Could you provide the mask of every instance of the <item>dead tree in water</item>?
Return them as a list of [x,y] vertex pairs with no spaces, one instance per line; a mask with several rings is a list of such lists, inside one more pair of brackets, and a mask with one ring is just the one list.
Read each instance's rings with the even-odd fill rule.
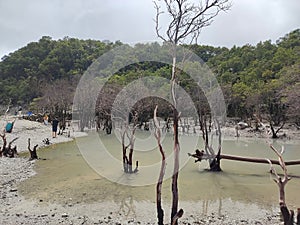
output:
[[[284,225],[293,225],[294,223],[294,212],[293,210],[289,210],[286,204],[285,197],[285,187],[289,180],[291,180],[291,179],[288,175],[286,164],[286,163],[283,158],[282,153],[283,155],[284,151],[283,145],[280,153],[272,144],[269,140],[269,135],[270,133],[265,125],[256,118],[264,128],[266,135],[266,141],[269,146],[274,153],[278,156],[279,165],[283,172],[283,176],[280,176],[277,172],[272,163],[271,160],[267,159],[270,165],[270,169],[271,173],[275,178],[273,179],[276,184],[278,185],[279,193],[279,204],[284,223]],[[297,213],[297,225],[299,225],[300,223],[300,208],[298,208]]]
[[173,106],[173,120],[174,142],[174,167],[172,179],[172,201],[171,220],[171,224],[177,225],[177,220],[181,215],[182,210],[178,211],[178,185],[177,187],[179,168],[179,155],[180,149],[178,137],[178,122],[180,115],[177,105],[177,100],[175,85],[177,85],[178,77],[176,76],[177,56],[177,46],[181,43],[188,41],[191,45],[194,41],[196,43],[202,28],[210,25],[214,17],[216,17],[219,12],[228,10],[230,8],[230,4],[228,0],[202,0],[197,5],[187,0],[163,0],[165,9],[166,7],[166,12],[170,19],[164,36],[160,31],[159,22],[160,16],[163,12],[160,6],[160,1],[156,1],[154,1],[156,12],[156,16],[155,20],[156,26],[156,33],[159,38],[165,42],[171,44],[172,65],[171,84],[171,95]]
[[158,109],[157,105],[154,111],[154,124],[155,130],[154,134],[157,141],[157,142],[162,159],[161,164],[160,172],[158,181],[156,187],[156,195],[157,211],[158,225],[163,225],[164,215],[164,211],[162,208],[161,198],[161,194],[162,184],[165,172],[166,166],[165,157],[165,153],[162,147],[161,142],[161,131],[159,125],[159,123],[157,117],[157,107]]
[[[136,161],[136,167],[134,170],[132,169],[133,159],[133,155],[135,138],[135,134],[136,126],[133,127],[131,131],[128,125],[125,125],[124,129],[121,132],[122,147],[123,161],[123,168],[125,173],[134,173],[138,172],[138,161]],[[129,143],[126,145],[125,141],[125,137],[127,137]],[[127,150],[129,147],[129,154],[127,158]]]
[[30,155],[30,159],[28,160],[31,160],[38,159],[37,152],[36,152],[38,145],[38,144],[33,147],[33,149],[31,149],[30,144],[30,138],[28,138],[28,148]]
[[201,154],[205,154],[204,153],[208,156],[207,158],[209,162],[210,167],[210,171],[217,172],[218,172],[222,171],[220,163],[221,158],[222,140],[222,135],[220,126],[220,122],[216,119],[215,121],[216,131],[216,135],[218,135],[218,148],[217,155],[215,152],[213,148],[213,138],[214,134],[212,131],[210,137],[210,141],[209,138],[209,132],[207,126],[207,122],[206,115],[200,115],[200,127],[202,132],[202,136],[204,144],[204,149],[205,151]]
[[[248,162],[265,164],[269,164],[269,161],[271,161],[272,164],[280,165],[280,161],[276,160],[267,160],[264,158],[245,157],[232,155],[220,154],[219,158],[222,159],[230,160],[235,161]],[[204,150],[202,150],[196,149],[194,154],[188,153],[189,156],[196,158],[195,163],[197,162],[201,162],[203,160],[213,159],[215,157],[205,153]],[[286,161],[285,164],[286,166],[295,165],[300,165],[300,160],[292,160],[290,161]]]
[[[275,178],[273,179],[276,184],[278,185],[279,191],[279,204],[284,223],[284,225],[293,225],[294,223],[294,212],[293,210],[289,210],[286,204],[285,197],[285,186],[291,178],[288,175],[286,166],[282,156],[283,152],[283,148],[281,152],[281,153],[272,145],[270,145],[270,147],[275,153],[278,157],[279,158],[280,166],[283,172],[283,177],[279,175],[278,174],[271,161],[269,160],[268,159],[271,169],[271,173]],[[300,208],[298,208],[297,213],[297,225],[300,225]]]

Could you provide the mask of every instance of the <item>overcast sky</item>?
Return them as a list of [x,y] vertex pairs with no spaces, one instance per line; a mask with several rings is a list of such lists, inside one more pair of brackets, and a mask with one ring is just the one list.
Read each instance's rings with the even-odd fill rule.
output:
[[[154,23],[155,11],[152,0],[0,0],[0,58],[4,55],[14,51],[33,41],[37,41],[43,36],[50,36],[54,39],[59,39],[66,36],[87,39],[107,40],[114,41],[119,40],[123,42],[133,44],[139,42],[141,43],[146,42],[159,41],[155,34]],[[230,47],[234,45],[240,46],[248,43],[254,45],[259,41],[270,40],[275,41],[289,32],[300,27],[300,0],[232,0],[233,5],[230,11],[223,13],[216,17],[212,25],[203,29],[199,40],[199,44]]]

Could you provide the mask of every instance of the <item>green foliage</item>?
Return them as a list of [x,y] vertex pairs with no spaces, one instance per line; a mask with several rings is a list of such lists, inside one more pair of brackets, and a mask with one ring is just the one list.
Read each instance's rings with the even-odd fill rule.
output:
[[45,84],[54,82],[55,80],[62,79],[71,79],[75,75],[82,75],[91,64],[95,60],[100,56],[115,46],[120,44],[119,42],[115,44],[111,43],[104,43],[100,41],[92,40],[78,40],[80,39],[66,37],[61,40],[52,40],[52,38],[44,36],[37,42],[33,42],[22,48],[2,58],[0,65],[0,76],[1,80],[0,85],[2,91],[0,95],[0,104],[5,104],[8,99],[12,99],[12,104],[29,104],[33,98],[40,97]]
[[[235,46],[231,48],[196,45],[184,46],[195,52],[214,72],[225,93],[228,109],[228,115],[243,118],[251,117],[254,113],[267,116],[277,124],[282,120],[286,120],[293,115],[300,116],[296,113],[298,108],[293,103],[293,96],[298,96],[300,77],[300,30],[298,29],[282,37],[275,44],[270,41],[259,42],[256,46],[246,45],[239,47]],[[10,98],[13,104],[29,105],[35,99],[43,96],[45,87],[59,80],[72,80],[81,76],[92,63],[100,56],[114,47],[122,45],[121,41],[114,43],[108,42],[104,43],[96,40],[82,40],[67,37],[60,40],[54,40],[50,37],[43,37],[37,42],[33,42],[11,54],[2,58],[0,65],[0,89],[0,104],[7,104]],[[135,80],[145,76],[160,77],[170,79],[171,73],[170,65],[158,62],[146,61],[127,66],[119,70],[108,80],[108,84],[118,87],[117,90]],[[199,102],[204,99],[195,82],[186,74],[179,72],[178,77],[179,84],[189,93],[196,104],[204,106]],[[135,56],[137,61],[140,57],[152,58],[159,52],[164,52],[165,46],[157,43],[150,43],[146,44],[135,44],[134,49],[139,53]],[[119,68],[122,62],[126,62],[129,58],[120,58],[124,56],[116,56],[111,69],[115,70]],[[157,61],[168,61],[166,52]],[[197,66],[191,64],[188,69],[194,72],[198,70]],[[280,118],[276,113],[283,114]],[[128,56],[132,57],[129,51]]]

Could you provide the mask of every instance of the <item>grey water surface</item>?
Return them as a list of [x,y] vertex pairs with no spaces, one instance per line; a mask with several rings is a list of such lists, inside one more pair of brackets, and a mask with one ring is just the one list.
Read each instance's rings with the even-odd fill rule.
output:
[[[39,151],[39,157],[46,159],[37,161],[35,169],[38,174],[21,183],[19,189],[24,196],[29,199],[43,199],[44,202],[65,203],[71,200],[75,203],[91,203],[112,201],[116,203],[141,202],[155,203],[155,184],[159,174],[161,156],[156,146],[155,140],[148,132],[137,132],[136,150],[133,156],[134,160],[139,160],[139,172],[135,174],[124,174],[122,170],[122,149],[117,133],[110,135],[90,133],[88,137],[81,138],[71,142],[52,145]],[[179,201],[188,204],[201,203],[203,207],[211,201],[220,206],[224,202],[229,201],[233,204],[245,204],[268,208],[278,205],[278,187],[270,177],[268,164],[259,164],[222,160],[221,165],[224,172],[216,173],[206,171],[209,165],[206,161],[194,163],[194,159],[187,156],[188,152],[193,153],[195,149],[203,147],[201,138],[192,135],[181,137],[181,167],[179,175]],[[274,154],[263,139],[224,138],[222,145],[223,154],[277,159]],[[300,201],[299,195],[300,189],[300,165],[287,167],[289,174],[293,177],[286,187],[286,200],[291,207],[300,207]],[[163,201],[169,204],[171,197],[171,185],[172,165],[173,158],[172,151],[173,135],[165,135],[162,142],[168,157],[166,175],[167,179],[163,183],[162,195]],[[300,142],[289,142],[279,141],[273,144],[279,149],[284,145],[285,151],[284,156],[285,160],[300,159]],[[278,172],[282,173],[279,167],[276,167]]]

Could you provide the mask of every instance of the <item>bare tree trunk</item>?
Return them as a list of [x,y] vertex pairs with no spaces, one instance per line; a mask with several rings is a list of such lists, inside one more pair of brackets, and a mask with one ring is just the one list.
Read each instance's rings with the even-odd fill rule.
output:
[[[209,162],[210,167],[210,171],[217,172],[218,172],[222,171],[220,163],[221,158],[221,145],[222,135],[219,122],[218,120],[215,120],[215,122],[217,130],[218,140],[219,142],[218,151],[216,155],[212,145],[213,144],[212,139],[210,145],[209,143],[209,138],[207,126],[206,115],[202,115],[200,112],[200,115],[199,115],[202,133],[202,136],[204,143],[205,154],[204,155],[208,156],[207,158]],[[213,134],[211,134],[211,139],[213,136]],[[197,160],[200,161],[201,161],[201,159]]]
[[128,172],[130,173],[134,172],[132,170],[132,163],[133,153],[133,149],[134,145],[132,144],[130,144],[129,158],[128,163]]
[[5,133],[5,128],[2,135],[1,133],[0,135],[2,139],[3,143],[0,153],[0,157],[2,157],[2,155],[4,155],[6,149],[7,141]]
[[297,225],[300,225],[300,208],[298,208],[297,211]]
[[163,225],[164,215],[164,210],[162,209],[161,194],[162,185],[165,172],[166,165],[165,158],[165,153],[162,147],[161,142],[161,132],[159,127],[159,123],[157,119],[157,107],[158,109],[157,105],[154,111],[154,119],[155,133],[154,133],[157,140],[158,145],[160,153],[162,158],[160,172],[158,180],[156,187],[156,193],[157,211],[158,225]]
[[236,137],[240,137],[239,132],[239,128],[237,124],[235,127],[236,135]]
[[17,148],[16,146],[12,148],[12,143],[16,141],[19,137],[14,138],[13,140],[9,142],[8,147],[7,145],[7,141],[5,133],[5,129],[3,132],[3,134],[0,134],[1,139],[2,137],[3,145],[0,151],[0,157],[4,156],[5,157],[13,158],[17,152]]
[[172,223],[172,225],[176,225],[179,218],[181,218],[184,212],[183,209],[180,209],[173,218],[172,221],[171,225]]
[[[220,163],[221,157],[220,158],[221,152],[221,141],[222,139],[220,125],[219,121],[216,120],[215,122],[217,127],[217,132],[219,141],[218,152],[216,156],[210,164],[210,170],[214,172],[218,172],[222,171]],[[210,147],[211,149],[213,148],[211,147]]]
[[30,146],[30,138],[28,138],[28,149],[30,153],[30,159],[28,160],[31,160],[38,159],[37,152],[36,152],[38,145],[38,144],[33,147],[35,148],[31,149]]
[[171,221],[171,225],[177,225],[177,220],[183,215],[183,210],[178,211],[178,188],[177,184],[178,180],[179,164],[179,153],[180,149],[178,137],[178,124],[179,114],[177,106],[175,90],[176,80],[176,47],[181,41],[182,43],[188,38],[190,38],[190,43],[197,41],[201,28],[208,26],[214,17],[221,11],[225,11],[229,9],[230,5],[227,0],[217,0],[211,2],[207,0],[203,2],[202,1],[197,5],[191,4],[186,0],[164,0],[168,15],[171,17],[169,24],[166,31],[166,35],[162,35],[160,32],[159,21],[160,15],[163,13],[158,3],[160,1],[154,1],[156,12],[156,32],[158,37],[164,41],[172,44],[172,61],[171,95],[173,103],[174,112],[173,118],[174,122],[173,126],[174,132],[174,167],[172,179],[172,200]]
[[218,172],[222,171],[220,164],[221,156],[220,158],[221,149],[219,149],[217,154],[216,156],[210,164],[210,171],[214,172]]
[[180,149],[178,135],[178,120],[179,114],[178,116],[178,112],[174,107],[174,122],[173,126],[174,132],[174,168],[172,178],[172,201],[171,220],[171,224],[177,225],[177,218],[175,222],[174,223],[174,219],[178,211],[178,187],[177,182],[178,184],[179,163],[179,153]]
[[121,132],[122,144],[123,162],[123,168],[125,173],[128,173],[128,159],[126,153],[128,146],[125,146],[125,136],[126,130],[122,133]]
[[[133,159],[134,143],[135,139],[134,132],[135,134],[136,125],[133,129],[130,135],[128,132],[128,126],[126,126],[124,131],[121,132],[122,145],[123,163],[123,168],[125,173],[134,173],[138,171],[138,161],[136,161],[136,166],[135,170],[132,169]],[[125,135],[126,135],[129,141],[129,143],[126,147],[125,142]],[[127,156],[127,150],[130,145],[130,149],[128,157]]]
[[[284,174],[283,177],[279,175],[278,174],[271,161],[271,160],[267,159],[270,165],[271,174],[272,174],[276,177],[273,179],[275,183],[277,183],[279,190],[279,204],[282,216],[284,221],[284,225],[293,225],[294,223],[294,212],[293,210],[289,210],[286,204],[285,197],[285,186],[291,178],[288,175],[286,164],[284,160],[282,155],[284,151],[283,147],[280,153],[272,144],[269,140],[268,136],[268,132],[266,127],[261,121],[260,124],[264,127],[268,144],[271,149],[278,157],[279,164]],[[273,131],[272,127],[271,125],[272,133]]]
[[12,147],[12,143],[18,139],[20,137],[17,137],[15,138],[11,141],[9,142],[7,150],[8,150],[8,154],[10,158],[12,158],[16,155],[14,154],[19,154],[17,153],[17,149],[16,145],[13,149]]
[[134,171],[134,173],[138,171],[138,161],[136,161],[136,166],[135,170],[132,170],[133,154],[134,149],[135,135],[135,131],[137,127],[137,125],[135,124],[130,137],[128,137],[129,141],[130,141],[129,146],[130,144],[129,161],[128,159],[129,169],[129,173],[133,173]]

